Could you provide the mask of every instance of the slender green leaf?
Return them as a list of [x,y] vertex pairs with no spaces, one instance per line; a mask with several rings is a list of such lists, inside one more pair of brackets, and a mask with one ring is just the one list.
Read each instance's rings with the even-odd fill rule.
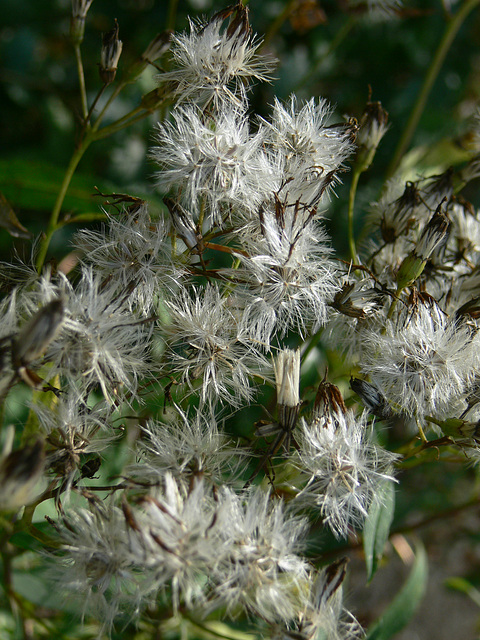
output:
[[428,574],[428,568],[426,552],[423,546],[417,544],[415,560],[409,576],[403,587],[396,596],[390,605],[379,619],[367,632],[366,640],[388,640],[406,626],[415,613],[424,595],[426,587]]
[[393,519],[395,504],[395,492],[394,483],[390,480],[385,480],[380,487],[378,498],[371,506],[365,525],[363,535],[363,542],[368,578],[369,582],[375,573],[382,555],[390,531],[390,527]]

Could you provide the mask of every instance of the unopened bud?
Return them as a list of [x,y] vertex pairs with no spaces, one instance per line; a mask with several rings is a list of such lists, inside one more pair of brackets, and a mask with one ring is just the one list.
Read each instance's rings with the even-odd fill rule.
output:
[[372,102],[368,101],[359,123],[359,131],[357,137],[358,150],[357,151],[356,163],[362,172],[367,170],[371,164],[379,144],[388,129],[388,112],[384,110],[380,102]]
[[50,342],[54,339],[62,324],[64,316],[64,305],[62,299],[57,299],[52,301],[43,307],[35,314],[12,342],[12,361],[13,365],[16,369],[27,366],[43,354],[46,350]]
[[74,45],[79,45],[83,41],[84,35],[86,16],[93,0],[72,0],[72,13],[70,27],[70,36]]
[[115,25],[112,30],[103,35],[102,40],[101,58],[99,71],[101,80],[104,84],[108,85],[114,81],[123,44],[118,38],[119,28],[117,20],[115,20]]
[[198,246],[202,239],[197,232],[193,220],[190,215],[181,205],[170,198],[166,197],[163,200],[169,211],[172,218],[173,225],[179,236],[190,250],[194,249]]
[[446,242],[450,225],[450,221],[446,213],[442,212],[441,208],[443,203],[441,203],[438,207],[422,233],[415,249],[416,255],[427,261],[435,250],[440,246]]
[[295,350],[285,349],[280,351],[274,362],[274,370],[276,383],[277,397],[277,405],[279,413],[279,423],[285,428],[292,430],[296,423],[300,406],[300,397],[299,393],[300,377],[300,350]]
[[374,385],[364,380],[352,377],[350,381],[350,387],[360,398],[367,409],[374,415],[381,419],[385,419],[391,416],[392,412],[385,398]]
[[414,250],[404,259],[397,273],[397,285],[400,290],[412,284],[422,273],[428,260],[434,251],[440,246],[446,242],[450,225],[450,221],[446,213],[441,211],[442,202],[437,208],[435,212],[423,231]]
[[403,261],[397,273],[396,280],[398,288],[401,290],[413,283],[422,273],[426,265],[426,261],[416,255],[415,252],[411,252]]
[[345,316],[360,319],[365,319],[365,313],[363,309],[354,305],[351,298],[351,295],[355,288],[355,284],[346,282],[342,287],[335,295],[333,302],[331,306]]

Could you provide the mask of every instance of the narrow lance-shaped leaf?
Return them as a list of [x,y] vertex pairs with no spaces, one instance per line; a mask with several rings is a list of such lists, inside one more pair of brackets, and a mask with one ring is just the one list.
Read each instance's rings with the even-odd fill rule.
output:
[[373,502],[369,510],[369,513],[365,523],[363,535],[363,542],[368,578],[369,582],[377,570],[378,564],[383,554],[384,547],[389,535],[391,523],[393,519],[395,503],[395,491],[393,482],[390,480],[385,480],[380,487],[378,499]]
[[388,640],[393,637],[402,629],[407,625],[415,613],[424,595],[426,587],[428,574],[427,556],[424,547],[418,544],[416,548],[415,560],[409,576],[405,583],[390,605],[376,623],[371,626],[367,633],[366,640]]

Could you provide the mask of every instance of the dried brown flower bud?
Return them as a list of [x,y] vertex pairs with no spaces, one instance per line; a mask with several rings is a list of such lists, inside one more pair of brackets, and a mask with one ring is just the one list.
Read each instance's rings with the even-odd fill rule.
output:
[[153,40],[149,44],[147,48],[142,55],[141,58],[148,63],[152,63],[161,57],[169,49],[171,41],[172,32],[168,30],[161,33],[157,34]]
[[102,40],[101,58],[99,71],[101,80],[104,84],[108,85],[114,81],[123,44],[118,38],[119,28],[117,20],[115,20],[115,25],[112,30],[103,35]]
[[10,453],[0,461],[0,511],[7,511],[16,510],[34,500],[37,493],[36,486],[43,473],[45,454],[42,440],[38,439],[34,444],[23,447]]
[[415,218],[417,207],[421,204],[421,199],[419,191],[415,183],[411,182],[407,182],[403,193],[393,204],[394,206],[388,208],[383,214],[380,225],[380,229],[384,243],[392,243],[407,230]]
[[146,94],[142,96],[140,106],[148,111],[153,112],[161,106],[172,93],[168,84],[159,87],[152,90]]
[[345,414],[347,410],[343,397],[338,387],[335,385],[326,381],[326,375],[325,378],[319,385],[314,402],[314,417],[322,417],[328,415],[337,414],[341,413]]
[[57,299],[52,301],[40,309],[29,321],[12,342],[12,363],[15,369],[27,366],[43,354],[59,330],[63,321],[64,315],[64,305],[62,299]]
[[361,379],[352,377],[350,381],[350,387],[360,398],[366,408],[374,415],[382,419],[388,418],[393,414],[385,398],[373,384]]
[[368,101],[364,112],[360,120],[357,141],[358,146],[356,162],[361,171],[367,171],[372,162],[378,146],[388,128],[388,112],[384,110],[380,102],[372,102]]
[[446,242],[450,225],[450,221],[446,212],[441,211],[443,202],[438,207],[423,231],[417,244],[415,250],[416,255],[424,260],[428,260],[435,249]]
[[355,284],[346,282],[339,291],[335,294],[333,302],[331,306],[338,311],[346,316],[361,319],[365,319],[365,313],[363,309],[354,305],[351,299],[351,295],[355,288]]
[[438,207],[423,231],[417,243],[415,248],[403,261],[398,271],[396,279],[397,285],[400,290],[412,284],[422,273],[428,260],[434,251],[436,249],[446,242],[450,225],[450,221],[447,214],[441,210],[443,202]]

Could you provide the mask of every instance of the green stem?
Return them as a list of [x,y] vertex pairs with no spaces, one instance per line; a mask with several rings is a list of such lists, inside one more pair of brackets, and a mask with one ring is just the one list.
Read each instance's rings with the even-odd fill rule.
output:
[[348,237],[351,261],[356,264],[358,264],[358,260],[356,250],[354,234],[354,206],[356,193],[359,179],[361,174],[361,170],[357,168],[354,168],[352,178],[349,195],[348,210]]
[[386,317],[387,320],[391,319],[392,316],[397,304],[399,296],[401,292],[403,290],[398,288],[395,294],[395,296],[392,300],[389,310]]
[[[151,112],[145,110],[142,106],[139,106],[129,112],[114,122],[101,129],[98,129],[97,124],[98,120],[93,128],[95,135],[95,139],[98,140],[127,127],[133,122],[140,120]],[[142,118],[136,118],[133,120],[134,116],[142,112],[143,110]]]
[[73,155],[67,169],[51,215],[45,235],[41,243],[36,263],[37,270],[39,274],[43,266],[51,239],[56,230],[65,224],[63,222],[59,223],[58,218],[69,186],[75,171],[81,159],[92,142],[106,137],[115,133],[120,130],[145,118],[150,112],[144,111],[135,117],[130,117],[134,114],[139,112],[139,107],[128,114],[129,120],[125,121],[126,116],[111,125],[103,128],[99,131],[95,131],[95,127],[87,134]]
[[392,317],[398,302],[399,297],[403,289],[399,288],[398,287],[395,296],[392,300],[391,304],[387,313],[385,324],[383,326],[380,332],[381,335],[385,335],[387,330],[387,323]]
[[[115,88],[110,95],[105,104],[98,115],[94,124],[92,128],[95,131],[97,131],[108,109],[112,103],[120,93],[126,85],[126,82],[120,82]],[[101,90],[101,94],[105,90],[108,85],[104,85]]]
[[3,576],[2,585],[10,611],[14,617],[17,612],[18,614],[18,609],[16,605],[15,596],[12,584],[12,568],[11,555],[5,547],[1,552],[1,556],[3,568]]
[[432,88],[442,66],[446,56],[457,33],[468,14],[479,4],[480,0],[467,0],[452,18],[447,27],[441,40],[425,77],[419,94],[404,131],[403,132],[392,160],[387,170],[386,179],[392,177],[398,167],[403,156],[410,144],[417,127]]
[[81,144],[75,151],[68,166],[53,208],[45,235],[41,242],[36,264],[37,271],[40,273],[42,269],[47,253],[50,242],[53,235],[57,229],[59,216],[67,191],[75,171],[81,159],[93,140],[94,138],[88,135],[83,139]]
[[99,140],[109,136],[143,119],[148,116],[150,112],[145,110],[141,107],[137,107],[117,121],[97,131],[94,129],[95,134],[94,139]]
[[100,99],[108,85],[105,84],[104,83],[98,92],[89,110],[85,120],[85,126],[89,126],[89,124],[95,108],[99,99]]
[[87,213],[83,214],[79,214],[71,217],[66,217],[57,224],[57,229],[59,229],[66,225],[72,224],[76,224],[86,222],[98,221],[99,220],[104,221],[108,218],[105,213]]
[[168,14],[166,26],[166,29],[174,31],[175,27],[176,17],[177,12],[178,0],[170,0],[168,10]]
[[87,100],[85,80],[82,60],[81,55],[80,44],[75,44],[74,47],[79,83],[82,111],[83,118],[85,123],[87,121],[88,111],[88,105]]

